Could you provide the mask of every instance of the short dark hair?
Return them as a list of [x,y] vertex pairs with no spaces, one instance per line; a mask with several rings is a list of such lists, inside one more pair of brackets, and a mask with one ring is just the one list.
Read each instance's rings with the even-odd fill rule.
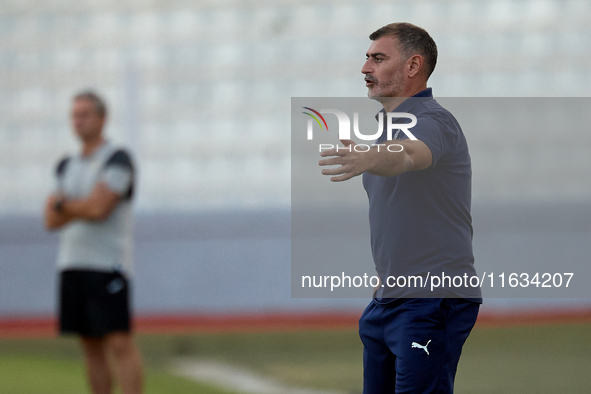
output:
[[410,23],[393,23],[380,28],[368,36],[373,41],[385,36],[390,36],[396,38],[400,44],[401,50],[401,54],[405,60],[415,54],[419,54],[424,58],[424,62],[427,79],[431,75],[435,68],[437,60],[437,47],[434,41],[427,31],[417,26]]
[[107,110],[106,105],[103,99],[97,94],[91,90],[86,90],[80,92],[75,95],[73,99],[74,101],[79,100],[87,100],[91,101],[94,105],[96,113],[100,116],[104,118],[107,114]]

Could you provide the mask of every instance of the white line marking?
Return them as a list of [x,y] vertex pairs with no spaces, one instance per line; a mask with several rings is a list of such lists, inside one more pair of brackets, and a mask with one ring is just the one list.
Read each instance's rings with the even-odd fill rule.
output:
[[210,384],[223,389],[231,390],[241,393],[272,394],[344,394],[340,392],[302,388],[291,387],[284,384],[273,379],[258,375],[244,368],[215,361],[188,358],[173,360],[172,367],[172,373],[181,376],[197,381]]

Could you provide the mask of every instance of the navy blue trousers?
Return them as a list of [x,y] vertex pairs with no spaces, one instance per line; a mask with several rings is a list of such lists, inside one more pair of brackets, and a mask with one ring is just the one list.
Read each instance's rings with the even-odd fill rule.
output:
[[382,305],[372,301],[364,312],[359,322],[361,339],[364,345],[364,394],[428,394],[453,394],[454,380],[463,344],[474,326],[478,313],[480,304],[460,298],[435,299],[431,298],[397,299],[392,304]]

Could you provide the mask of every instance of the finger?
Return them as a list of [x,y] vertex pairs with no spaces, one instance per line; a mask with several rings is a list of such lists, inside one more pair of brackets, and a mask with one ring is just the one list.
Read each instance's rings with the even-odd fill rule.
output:
[[333,149],[329,150],[320,152],[320,154],[322,157],[333,156],[343,156],[349,152],[342,149],[338,150],[336,149]]
[[339,175],[347,173],[347,169],[342,166],[338,167],[329,169],[324,169],[320,172],[324,175]]
[[351,145],[355,146],[356,144],[353,140],[345,139],[339,141],[342,143],[343,143],[344,146],[348,146]]
[[319,161],[318,163],[320,166],[335,165],[343,165],[344,163],[344,159],[341,157],[335,157],[331,158],[325,159]]
[[340,182],[348,180],[356,176],[354,173],[350,172],[337,177],[333,177],[329,179],[333,182]]

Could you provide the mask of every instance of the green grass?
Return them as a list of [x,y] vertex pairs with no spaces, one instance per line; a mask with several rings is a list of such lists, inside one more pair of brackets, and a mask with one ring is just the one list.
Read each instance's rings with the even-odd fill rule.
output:
[[[248,368],[262,375],[270,376],[291,385],[339,390],[346,393],[361,393],[362,359],[362,346],[356,331],[319,332],[138,336],[138,342],[146,363],[147,377],[146,386],[148,394],[167,393],[221,393],[196,383],[168,374],[169,360],[179,357],[192,357],[226,362]],[[591,324],[574,325],[486,329],[475,330],[466,343],[456,379],[456,394],[519,393],[591,393]],[[77,343],[71,339],[60,338],[47,340],[0,340],[0,393],[16,394],[25,393],[85,393],[85,383]]]
[[567,393],[571,394],[591,392],[591,324],[584,325],[536,327],[478,330],[474,331],[468,341],[461,361],[456,380],[457,394],[470,393],[490,394],[495,393]]
[[346,331],[275,333],[234,334],[216,335],[184,336],[153,336],[139,338],[146,358],[150,360],[165,360],[175,356],[187,356],[226,362],[246,367],[262,375],[273,377],[290,385],[330,389],[338,389],[349,392],[361,387],[362,362],[363,349],[356,331]]
[[[53,340],[0,340],[0,393],[7,394],[80,394],[89,392],[85,378],[83,365],[74,340],[60,338]],[[187,394],[201,393],[206,394],[232,394],[227,392],[180,377],[174,376],[162,369],[148,364],[145,373],[145,394],[166,394],[170,393]]]

